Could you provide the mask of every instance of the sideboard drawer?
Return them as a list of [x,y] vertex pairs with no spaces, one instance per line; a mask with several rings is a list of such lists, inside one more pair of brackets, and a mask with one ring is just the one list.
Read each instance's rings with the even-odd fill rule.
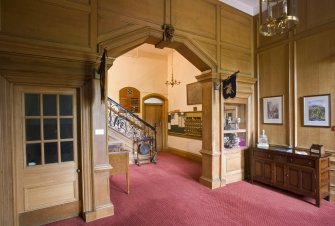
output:
[[273,154],[268,153],[263,151],[256,151],[258,150],[254,151],[254,157],[262,158],[267,159],[273,159]]
[[305,166],[314,168],[315,166],[315,161],[309,159],[305,159],[293,157],[287,157],[287,162],[289,163]]

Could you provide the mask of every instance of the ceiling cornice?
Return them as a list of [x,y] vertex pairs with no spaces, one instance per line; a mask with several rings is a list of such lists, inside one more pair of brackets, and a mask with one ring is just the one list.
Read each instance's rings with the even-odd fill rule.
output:
[[252,16],[258,14],[259,8],[258,10],[258,5],[252,4],[255,0],[253,1],[249,0],[250,4],[246,4],[245,2],[238,0],[218,0],[220,1],[235,8],[248,14]]

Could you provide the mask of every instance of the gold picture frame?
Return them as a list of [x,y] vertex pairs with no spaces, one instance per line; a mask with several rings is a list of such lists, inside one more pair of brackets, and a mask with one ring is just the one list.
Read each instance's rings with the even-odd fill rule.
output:
[[194,82],[196,83],[191,83],[186,85],[187,95],[187,105],[193,105],[202,104],[202,86],[200,82]]

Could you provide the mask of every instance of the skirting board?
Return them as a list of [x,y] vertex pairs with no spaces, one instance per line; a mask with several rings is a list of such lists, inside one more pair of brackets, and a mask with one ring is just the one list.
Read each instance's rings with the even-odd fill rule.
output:
[[19,216],[19,225],[22,226],[27,226],[42,225],[53,222],[73,217],[78,216],[80,212],[81,207],[79,201],[75,201],[77,202],[73,202],[60,205],[32,211],[28,212],[20,213]]
[[87,212],[84,213],[83,216],[85,220],[85,222],[89,222],[106,217],[114,215],[114,208],[113,204],[109,204],[99,207],[97,207],[95,211]]
[[201,155],[198,155],[193,153],[178,149],[169,147],[165,151],[179,156],[193,160],[198,162],[202,162],[202,158]]

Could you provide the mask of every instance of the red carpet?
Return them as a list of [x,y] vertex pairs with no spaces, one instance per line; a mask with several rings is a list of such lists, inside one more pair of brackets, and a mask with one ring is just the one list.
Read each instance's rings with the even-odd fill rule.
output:
[[200,226],[231,225],[291,225],[302,226],[313,225],[317,226],[326,225],[335,225],[335,204],[322,200],[320,209],[300,197],[259,185],[254,185],[244,181],[231,184],[219,189],[211,190],[198,183],[198,179],[201,173],[201,164],[180,157],[165,153],[160,153],[158,164],[146,164],[139,167],[135,165],[131,166],[131,186],[129,196],[125,192],[125,175],[114,176],[110,179],[111,185],[111,199],[115,207],[115,215],[107,218],[88,223],[83,222],[79,217],[57,222],[49,225],[88,225],[143,226],[157,225],[162,226],[181,225],[179,226],[194,225]]

